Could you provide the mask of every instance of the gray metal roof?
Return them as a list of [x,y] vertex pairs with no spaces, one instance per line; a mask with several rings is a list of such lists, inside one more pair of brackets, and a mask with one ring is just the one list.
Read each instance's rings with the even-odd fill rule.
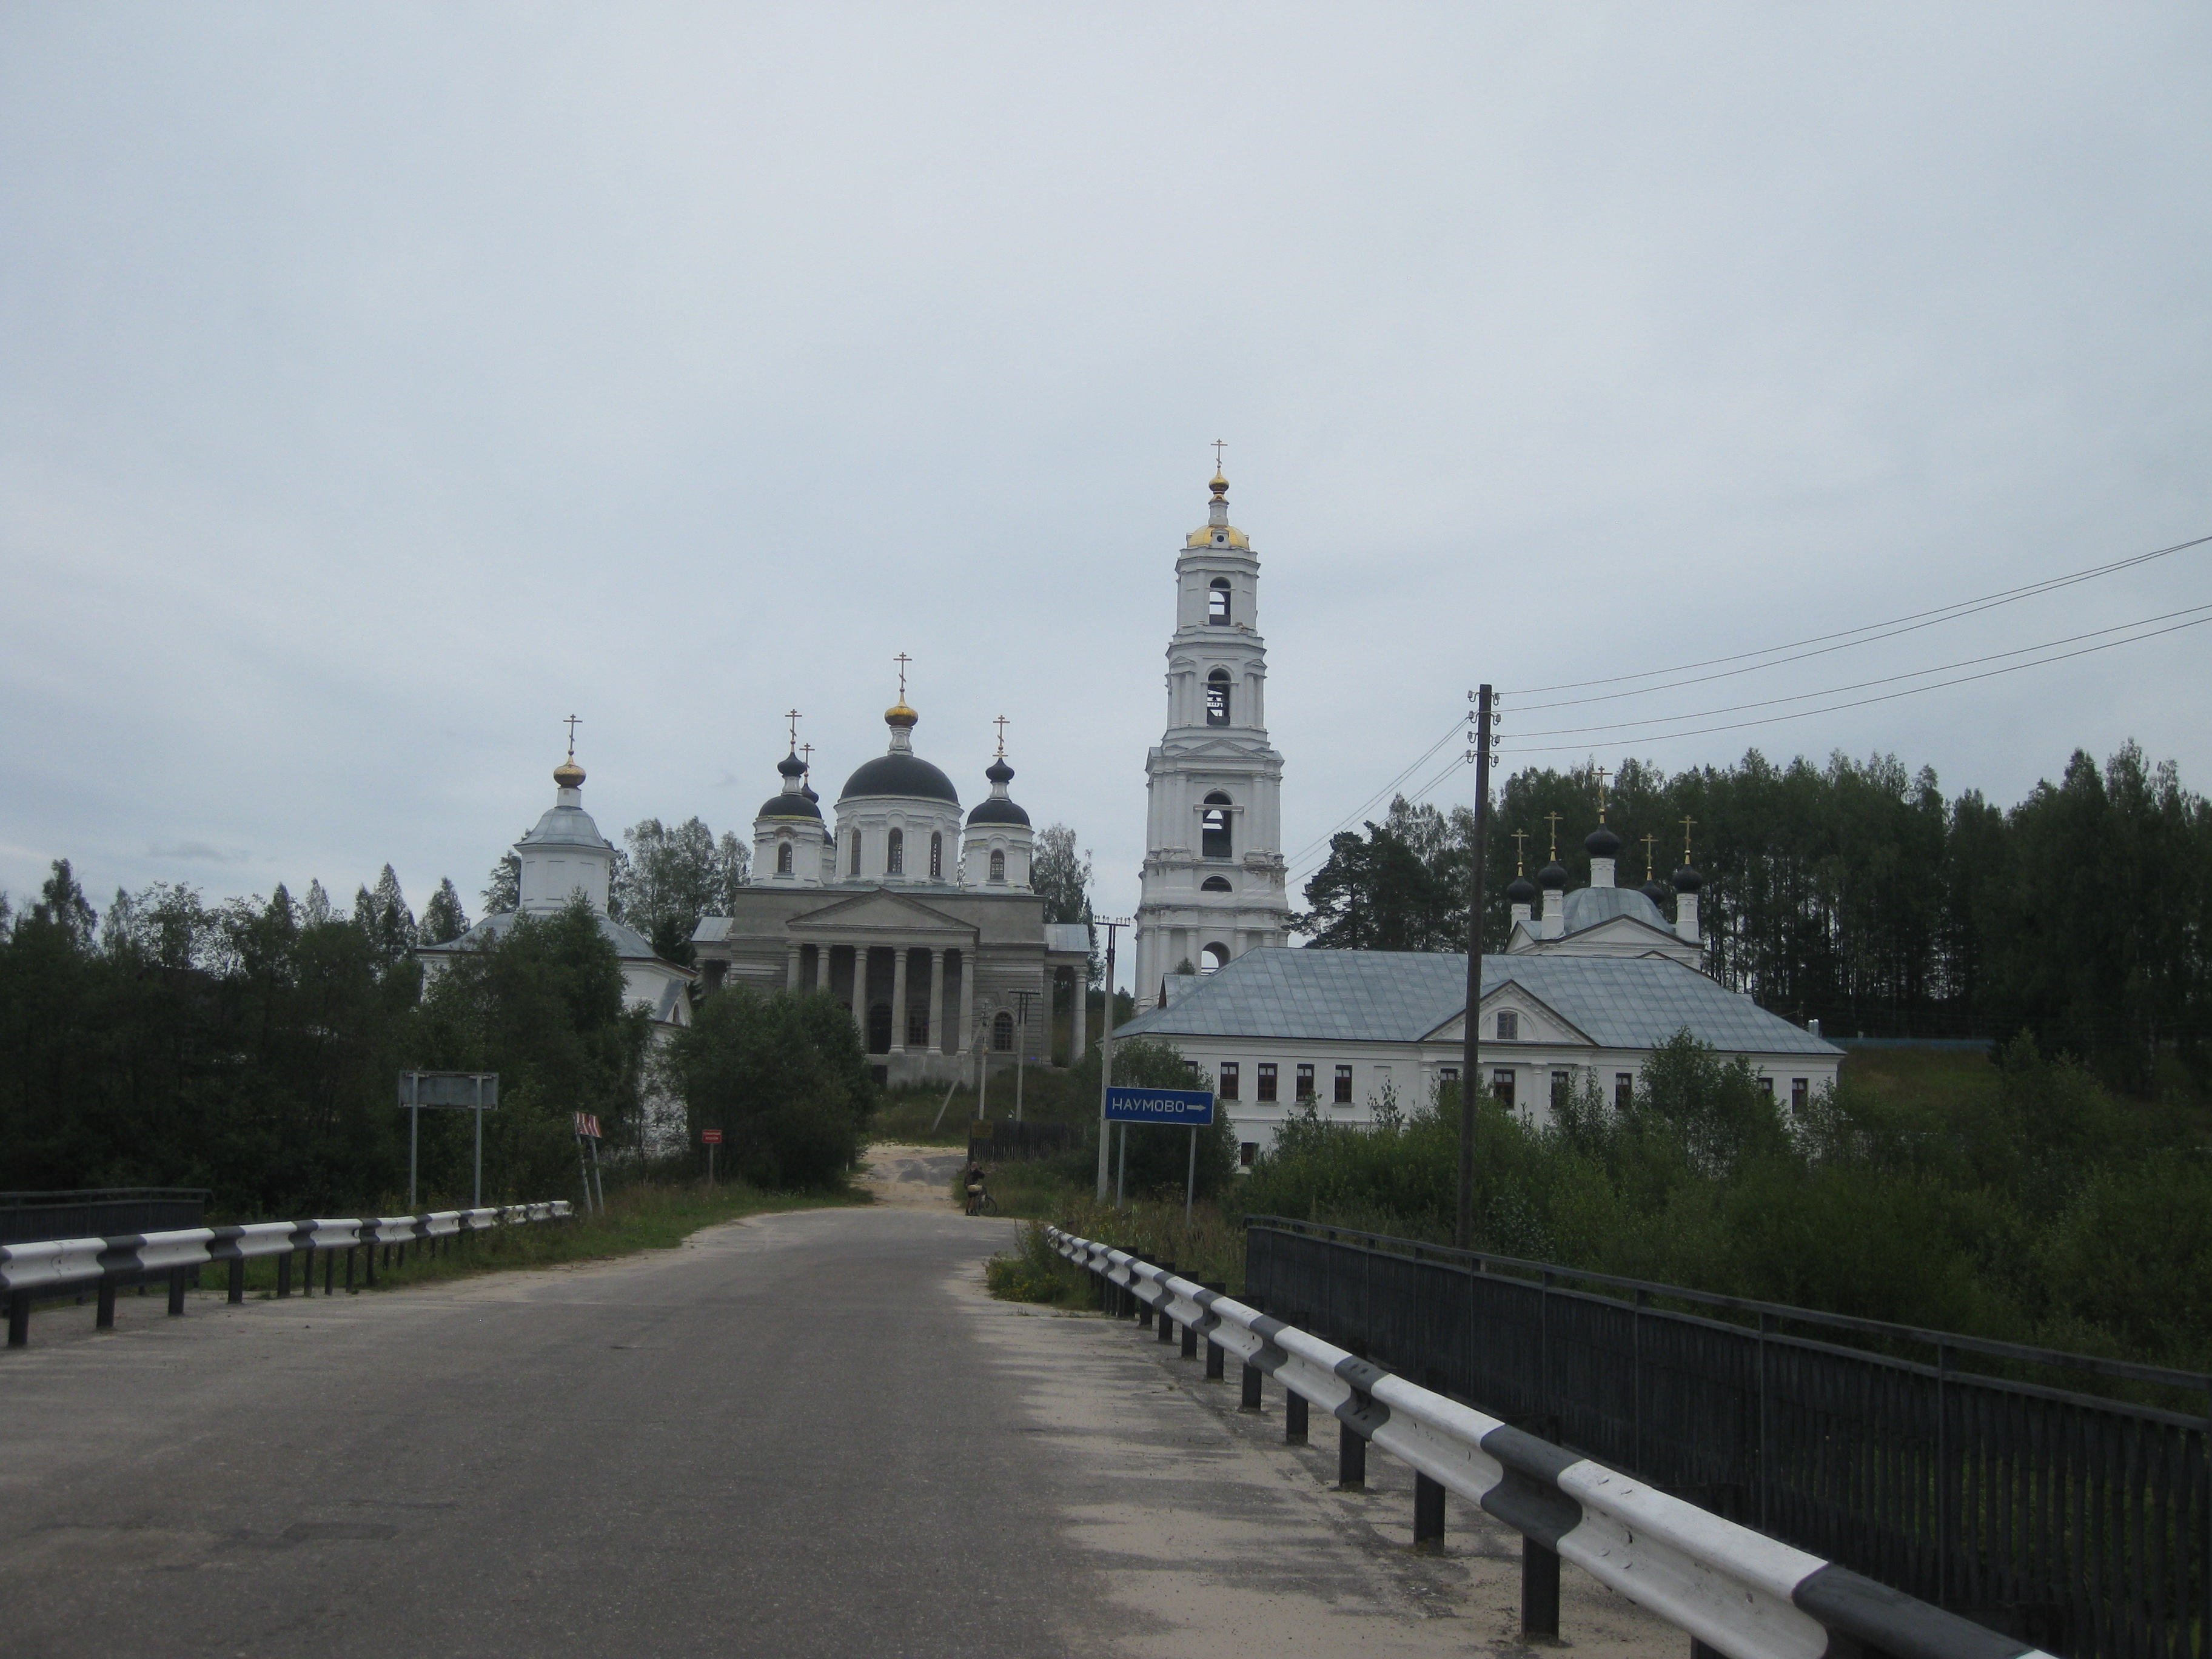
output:
[[1651,899],[1638,890],[1613,887],[1601,888],[1586,887],[1568,891],[1564,897],[1565,933],[1572,933],[1618,916],[1626,916],[1644,922],[1662,933],[1673,933],[1674,928]]
[[[1462,1012],[1465,1004],[1465,955],[1328,951],[1265,946],[1248,952],[1206,976],[1167,1008],[1148,1010],[1117,1030],[1116,1036],[1227,1036],[1410,1042],[1421,1040]],[[1534,954],[1485,956],[1482,988],[1486,999],[1508,983],[1517,985],[1605,1048],[1638,1049],[1654,1048],[1684,1029],[1717,1049],[1734,1053],[1838,1054],[1841,1051],[1684,964],[1659,957],[1618,957]]]
[[547,810],[538,823],[516,845],[557,845],[605,848],[611,846],[598,830],[594,820],[580,807],[557,805]]
[[[418,947],[422,952],[453,952],[495,941],[514,927],[515,912],[501,912],[486,915],[457,939],[445,945]],[[635,931],[601,913],[594,915],[599,931],[623,960],[661,961],[647,940]],[[681,972],[690,972],[672,963]]]
[[1045,949],[1053,953],[1087,953],[1091,948],[1091,935],[1087,925],[1079,923],[1048,923],[1044,925]]

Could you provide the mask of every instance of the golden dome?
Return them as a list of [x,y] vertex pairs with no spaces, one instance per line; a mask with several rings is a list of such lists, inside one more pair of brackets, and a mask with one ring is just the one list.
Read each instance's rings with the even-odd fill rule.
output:
[[1212,494],[1218,498],[1224,496],[1229,485],[1224,475],[1218,470],[1217,473],[1211,482],[1210,487]]
[[886,724],[892,726],[910,729],[918,722],[918,713],[902,701],[887,710],[884,716]]
[[1189,533],[1186,541],[1186,547],[1193,549],[1213,545],[1213,538],[1217,532],[1224,536],[1225,546],[1249,551],[1250,544],[1247,533],[1232,526],[1214,526],[1210,525],[1201,526]]
[[565,789],[580,787],[586,779],[586,773],[571,757],[554,770],[553,776],[557,787]]

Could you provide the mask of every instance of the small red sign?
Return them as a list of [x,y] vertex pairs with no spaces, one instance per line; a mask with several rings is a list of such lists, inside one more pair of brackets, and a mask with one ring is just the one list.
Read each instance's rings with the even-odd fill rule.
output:
[[723,1139],[722,1131],[711,1129],[702,1131],[702,1143],[709,1146],[720,1144]]
[[575,1133],[579,1137],[596,1139],[603,1138],[596,1115],[575,1113],[574,1116],[575,1124]]

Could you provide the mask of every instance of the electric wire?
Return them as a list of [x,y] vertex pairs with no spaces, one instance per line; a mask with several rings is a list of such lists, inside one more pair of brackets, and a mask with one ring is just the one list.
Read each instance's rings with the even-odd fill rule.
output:
[[1456,718],[1449,728],[1392,780],[1345,817],[1323,835],[1309,842],[1289,861],[1295,865],[1328,846],[1336,836],[1398,788],[1407,777],[1425,763],[1443,745],[1461,735],[1465,720]]
[[1632,727],[1710,718],[1718,715],[1835,696],[2039,652],[2202,612],[2212,610],[2210,603],[2028,646],[1913,671],[1889,675],[1809,693],[1796,694],[1699,711],[1687,711],[1583,727],[1544,729],[1520,733],[1523,738],[1596,733],[1626,730]]
[[[1817,655],[1903,634],[2127,569],[2212,542],[2210,534],[2084,569],[1977,598],[1961,600],[1883,621],[1778,645],[1670,667],[1589,680],[1503,691],[1500,697],[1534,696],[1666,677],[1761,657],[1774,657],[1772,663],[1753,663],[1729,672],[1738,674],[1802,659],[1778,655],[1785,652],[1802,652],[1802,656]],[[1632,696],[1670,688],[1663,684],[1607,694],[1607,697]],[[1822,646],[1822,651],[1802,651],[1809,646]],[[1674,684],[1695,684],[1702,681],[1688,680]]]

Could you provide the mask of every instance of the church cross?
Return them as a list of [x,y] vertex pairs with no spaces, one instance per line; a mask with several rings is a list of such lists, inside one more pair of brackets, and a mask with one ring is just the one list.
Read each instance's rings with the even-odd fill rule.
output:
[[1690,831],[1696,820],[1686,816],[1680,822],[1685,830],[1684,852],[1683,860],[1685,866],[1691,865],[1691,846]]
[[1600,823],[1604,824],[1606,811],[1606,784],[1608,774],[1607,769],[1599,766],[1596,769],[1598,790],[1598,813]]
[[902,651],[894,659],[898,665],[899,684],[899,702],[903,705],[906,699],[906,670],[912,659]]
[[813,746],[811,743],[805,745],[801,745],[799,751],[801,755],[803,761],[811,775],[811,756]]
[[563,722],[568,728],[568,758],[573,762],[574,750],[574,727],[580,723],[580,718],[572,714]]
[[1516,830],[1510,835],[1516,845],[1516,877],[1525,874],[1525,842],[1529,833],[1525,830]]
[[1557,862],[1557,826],[1562,815],[1554,811],[1545,816],[1551,827],[1550,855],[1553,861]]
[[994,723],[998,728],[998,739],[997,754],[999,758],[1004,759],[1004,730],[1008,722],[1007,717],[996,717]]
[[1647,883],[1655,879],[1655,854],[1656,835],[1647,834],[1642,840],[1646,846],[1647,851]]
[[1217,453],[1217,473],[1220,473],[1222,464],[1221,452],[1225,447],[1225,441],[1216,440],[1211,447],[1215,447]]
[[789,723],[790,740],[793,751],[796,751],[796,721],[800,716],[799,711],[794,708],[787,712],[787,718]]

